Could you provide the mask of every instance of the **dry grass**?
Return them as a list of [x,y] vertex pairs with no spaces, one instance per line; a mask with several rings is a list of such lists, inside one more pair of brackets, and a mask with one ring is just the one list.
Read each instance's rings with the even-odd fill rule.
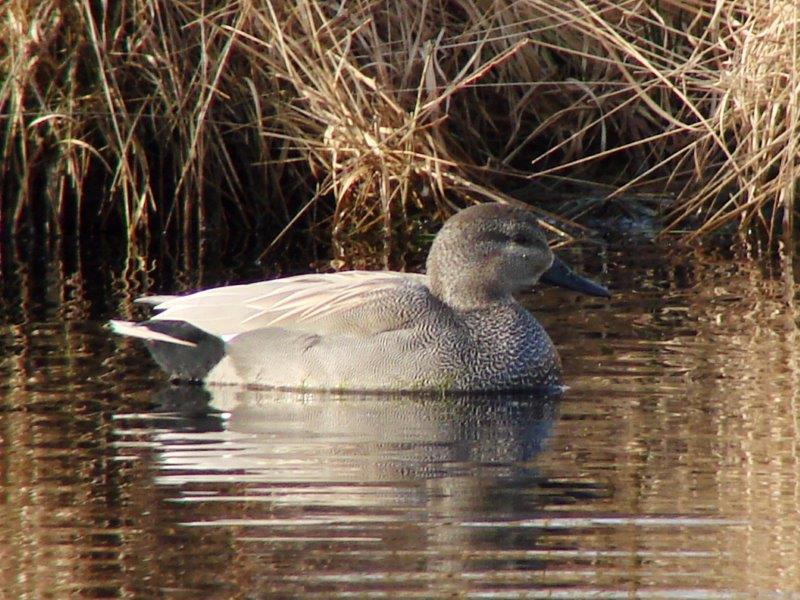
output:
[[672,227],[691,220],[702,234],[736,219],[744,231],[756,224],[771,234],[792,222],[800,172],[797,141],[800,134],[800,72],[798,68],[798,4],[793,0],[695,0],[562,2],[550,0],[415,0],[405,1],[241,0],[237,2],[127,0],[101,12],[101,3],[10,0],[0,10],[0,86],[2,226],[7,229],[47,223],[56,230],[122,223],[130,239],[163,229],[193,234],[206,227],[270,227],[279,232],[302,221],[327,228],[339,248],[356,232],[385,241],[388,252],[411,212],[438,216],[467,201],[512,200],[502,192],[530,180],[556,186],[577,179],[612,185],[610,199],[634,189],[673,190],[679,195],[669,219]]

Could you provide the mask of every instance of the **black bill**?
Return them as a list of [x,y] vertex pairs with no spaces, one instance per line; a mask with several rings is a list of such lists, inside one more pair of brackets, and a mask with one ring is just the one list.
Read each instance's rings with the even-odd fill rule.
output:
[[604,297],[610,297],[610,292],[603,286],[573,272],[567,264],[557,257],[554,257],[553,265],[539,278],[542,282],[561,287],[585,294],[590,295]]

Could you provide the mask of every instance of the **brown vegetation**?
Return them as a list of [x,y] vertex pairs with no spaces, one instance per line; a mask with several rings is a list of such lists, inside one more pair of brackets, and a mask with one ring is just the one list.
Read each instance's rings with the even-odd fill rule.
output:
[[[3,231],[38,225],[63,230],[121,224],[131,239],[160,229],[191,233],[206,227],[271,227],[277,232],[298,222],[324,225],[336,241],[357,230],[389,239],[412,210],[435,215],[456,204],[483,199],[510,199],[506,192],[531,181],[555,188],[576,180],[605,184],[609,200],[635,189],[676,193],[667,222],[672,226],[699,218],[701,234],[736,219],[744,231],[757,224],[772,235],[779,223],[791,225],[800,174],[800,79],[798,39],[799,8],[796,0],[695,0],[562,2],[550,0],[411,0],[407,2],[298,0],[180,1],[128,0],[117,3],[8,0],[0,10],[0,115],[2,119],[0,180]],[[535,204],[548,209],[544,195]]]

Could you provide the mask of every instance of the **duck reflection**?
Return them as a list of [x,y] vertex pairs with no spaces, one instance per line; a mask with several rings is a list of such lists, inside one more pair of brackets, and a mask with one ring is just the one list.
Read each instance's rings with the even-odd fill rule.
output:
[[[505,395],[436,397],[407,395],[367,395],[296,392],[219,387],[211,391],[198,386],[171,386],[154,397],[158,412],[171,413],[169,438],[179,431],[195,431],[192,442],[201,442],[198,434],[208,433],[200,452],[193,452],[194,443],[177,445],[173,442],[164,449],[163,462],[197,470],[198,478],[203,470],[245,470],[263,481],[272,481],[276,475],[298,480],[359,481],[454,476],[462,472],[485,468],[526,468],[526,463],[542,450],[556,417],[558,396]],[[213,443],[224,445],[225,452],[210,452]]]
[[[496,520],[538,514],[555,492],[538,474],[534,457],[544,449],[558,412],[558,398],[515,395],[432,397],[400,395],[345,395],[245,390],[238,388],[169,387],[155,397],[160,414],[147,419],[157,450],[156,483],[173,494],[168,503],[175,507],[163,516],[199,534],[217,532],[223,536],[199,535],[204,544],[224,544],[217,552],[242,559],[224,568],[237,570],[242,589],[250,593],[257,584],[278,593],[302,588],[324,594],[336,589],[344,577],[350,589],[400,591],[395,584],[411,572],[421,590],[435,581],[437,588],[449,590],[463,570],[519,567],[520,555],[510,559],[506,554],[535,544],[536,532],[510,534],[491,526]],[[183,570],[202,573],[201,565],[184,565]]]

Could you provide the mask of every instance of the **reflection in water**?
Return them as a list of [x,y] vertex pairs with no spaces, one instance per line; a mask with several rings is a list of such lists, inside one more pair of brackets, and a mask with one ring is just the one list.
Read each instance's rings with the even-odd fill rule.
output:
[[[177,488],[171,501],[192,507],[183,510],[185,527],[227,532],[227,548],[235,548],[240,560],[234,567],[255,577],[244,590],[248,596],[267,585],[274,592],[300,591],[326,593],[345,589],[424,593],[432,584],[440,592],[466,590],[472,585],[460,578],[465,569],[480,572],[512,568],[523,556],[496,554],[508,540],[490,524],[499,515],[538,514],[543,497],[589,496],[602,492],[590,486],[541,481],[533,462],[550,432],[557,407],[556,399],[515,396],[433,398],[396,395],[368,396],[289,393],[218,388],[210,394],[197,386],[165,389],[157,399],[162,409],[184,411],[183,428],[172,425],[151,437],[160,451],[158,485]],[[122,440],[138,437],[138,426],[163,427],[151,417],[145,422],[123,415],[120,420]],[[206,398],[217,417],[196,416]],[[534,531],[523,534],[526,546],[538,537]]]
[[[447,465],[446,474],[453,476],[453,465],[478,463],[494,468],[526,462],[538,453],[552,426],[557,397],[531,397],[521,394],[510,395],[437,397],[395,394],[370,395],[310,393],[218,387],[209,391],[198,386],[176,386],[164,390],[157,397],[157,405],[164,407],[199,407],[204,399],[219,415],[227,435],[256,444],[255,466],[263,465],[264,459],[259,453],[267,452],[272,457],[295,457],[302,447],[311,462],[301,461],[304,479],[358,481],[421,477],[432,478],[445,472],[437,470],[437,465]],[[247,469],[250,452],[244,449],[235,456],[225,457],[225,469],[233,465]],[[200,469],[208,468],[207,453],[201,453],[194,458],[201,462]],[[359,458],[353,455],[355,444],[359,445]],[[343,467],[338,469],[337,457],[345,460]]]
[[101,326],[109,314],[123,314],[134,290],[93,263],[3,255],[0,304],[0,485],[0,596],[12,598],[84,597],[255,598],[308,596],[483,597],[718,598],[800,594],[800,472],[798,312],[792,282],[754,264],[739,265],[707,255],[666,258],[658,247],[651,255],[622,248],[607,254],[616,294],[610,304],[547,290],[531,301],[562,352],[569,389],[560,400],[517,397],[451,398],[297,395],[228,389],[168,388],[153,395],[164,382],[139,346],[112,338]]

